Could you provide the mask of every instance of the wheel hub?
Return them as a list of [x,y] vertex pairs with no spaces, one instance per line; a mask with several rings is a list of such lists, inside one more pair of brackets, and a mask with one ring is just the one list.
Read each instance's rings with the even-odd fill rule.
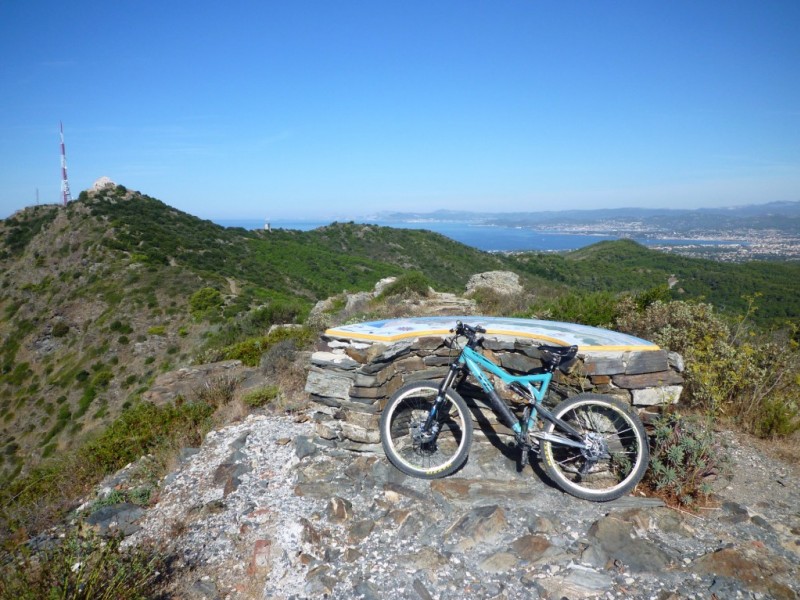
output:
[[426,431],[424,427],[425,423],[426,422],[422,421],[411,425],[411,434],[412,438],[417,445],[429,444],[435,440],[439,432],[441,425],[435,421]]
[[598,461],[602,457],[608,456],[608,449],[606,441],[602,437],[595,433],[588,433],[585,439],[586,446],[582,451],[583,456],[589,461],[594,462]]

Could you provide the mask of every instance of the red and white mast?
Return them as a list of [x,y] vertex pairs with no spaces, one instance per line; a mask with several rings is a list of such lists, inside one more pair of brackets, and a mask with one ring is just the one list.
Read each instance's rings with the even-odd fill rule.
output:
[[60,122],[60,137],[61,159],[62,181],[61,189],[62,193],[63,205],[66,206],[68,202],[72,200],[67,175],[67,171],[65,147],[63,131],[63,123]]

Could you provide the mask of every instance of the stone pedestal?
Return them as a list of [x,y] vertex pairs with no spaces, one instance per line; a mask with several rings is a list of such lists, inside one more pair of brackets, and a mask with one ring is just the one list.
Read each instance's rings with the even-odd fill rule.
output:
[[[318,406],[316,431],[321,442],[356,451],[376,451],[380,449],[378,422],[387,398],[405,383],[423,380],[440,380],[447,372],[449,363],[457,354],[443,344],[447,334],[426,335],[389,342],[347,339],[337,330],[329,330],[321,339],[311,358],[311,366],[305,389]],[[683,379],[677,369],[683,364],[656,347],[651,346],[621,346],[618,350],[582,348],[568,372],[555,372],[548,399],[553,402],[583,392],[607,393],[640,409],[676,403],[681,395]],[[487,333],[482,345],[485,355],[512,373],[523,374],[541,365],[537,341],[529,338]],[[483,403],[480,389],[468,383],[458,390],[471,406],[476,420],[482,423],[485,430],[487,422],[498,436],[510,435],[510,431],[499,423],[493,412]],[[499,379],[496,386],[499,394],[511,403],[513,409],[521,412],[522,406],[513,405],[517,397],[505,392]],[[475,433],[480,435],[482,428],[476,426]]]

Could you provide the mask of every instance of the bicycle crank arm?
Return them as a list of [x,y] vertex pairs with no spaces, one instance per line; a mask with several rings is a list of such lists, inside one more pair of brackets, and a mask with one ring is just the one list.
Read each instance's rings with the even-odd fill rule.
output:
[[583,450],[587,448],[586,442],[572,440],[561,436],[543,432],[532,432],[530,435],[535,438],[554,443],[575,447]]

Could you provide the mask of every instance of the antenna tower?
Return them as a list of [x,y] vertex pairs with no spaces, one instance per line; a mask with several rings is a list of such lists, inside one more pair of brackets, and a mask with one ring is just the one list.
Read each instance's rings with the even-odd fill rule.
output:
[[64,138],[63,131],[63,123],[60,122],[60,139],[61,159],[62,181],[61,189],[62,193],[63,205],[66,206],[72,199],[68,181]]

